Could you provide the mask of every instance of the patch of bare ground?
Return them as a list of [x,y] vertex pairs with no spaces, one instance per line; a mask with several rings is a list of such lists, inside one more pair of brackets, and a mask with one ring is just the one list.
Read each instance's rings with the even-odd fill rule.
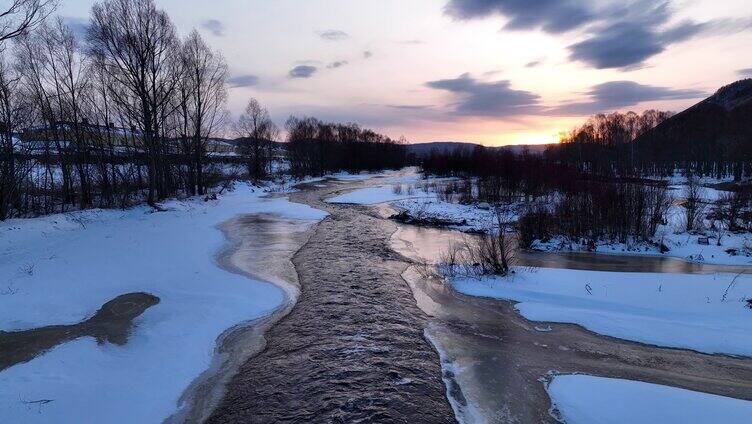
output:
[[49,326],[27,330],[11,332],[0,331],[0,371],[17,364],[27,362],[60,344],[84,337],[94,337],[98,343],[112,343],[118,345],[126,345],[133,325],[133,320],[149,308],[159,303],[159,298],[148,293],[131,293],[119,296],[103,305],[92,317],[77,324]]

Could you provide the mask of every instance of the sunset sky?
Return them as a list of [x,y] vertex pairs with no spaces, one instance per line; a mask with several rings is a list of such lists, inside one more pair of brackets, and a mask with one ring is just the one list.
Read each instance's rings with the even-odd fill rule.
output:
[[[249,97],[255,97],[269,108],[274,120],[281,125],[291,113],[341,122],[354,121],[395,137],[403,135],[412,142],[435,141],[469,141],[490,145],[550,142],[592,113],[655,108],[678,111],[692,104],[724,85],[752,74],[752,8],[748,0],[623,1],[551,0],[156,0],[171,15],[181,36],[197,27],[210,45],[223,52],[231,71],[229,112],[237,114]],[[87,23],[92,0],[65,0],[58,12],[81,31]]]

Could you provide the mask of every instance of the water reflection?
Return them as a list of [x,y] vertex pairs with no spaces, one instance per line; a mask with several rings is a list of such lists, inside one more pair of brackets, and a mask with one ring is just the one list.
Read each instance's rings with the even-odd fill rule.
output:
[[[516,264],[522,266],[617,272],[683,273],[710,273],[723,272],[736,273],[746,267],[695,263],[680,259],[664,256],[630,255],[616,255],[601,253],[573,252],[537,252],[519,250],[516,255],[517,259]],[[394,239],[395,246],[400,252],[413,259],[435,264],[441,261],[449,246],[453,243],[457,244],[477,236],[453,230],[400,225]]]
[[234,244],[230,250],[231,256],[228,265],[233,266],[243,273],[263,281],[272,282],[289,292],[290,286],[294,286],[294,292],[298,291],[298,277],[291,260],[292,256],[305,242],[308,236],[306,232],[313,224],[309,221],[284,218],[270,214],[255,214],[240,216],[223,223],[222,228],[227,236]]
[[[499,423],[520,422],[552,423],[559,422],[548,412],[551,406],[545,385],[550,372],[577,373],[635,380],[744,399],[749,398],[752,369],[748,360],[723,356],[704,355],[679,349],[667,349],[601,336],[575,325],[530,322],[517,313],[513,302],[466,296],[454,291],[444,279],[432,272],[432,264],[438,263],[449,243],[462,242],[471,235],[444,229],[399,226],[391,241],[394,250],[423,264],[410,267],[402,275],[411,287],[417,304],[430,318],[425,330],[426,336],[440,353],[442,369],[447,391],[459,421],[471,423]],[[525,252],[521,256],[521,264],[547,267],[629,272],[694,272],[707,273],[736,270],[735,267],[695,264],[672,258],[639,256],[621,257],[599,254]]]

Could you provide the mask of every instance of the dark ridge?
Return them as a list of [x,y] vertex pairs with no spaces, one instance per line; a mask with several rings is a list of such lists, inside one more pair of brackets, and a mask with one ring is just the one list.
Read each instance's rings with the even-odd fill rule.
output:
[[664,160],[686,158],[712,158],[722,155],[740,160],[749,156],[752,151],[752,79],[744,79],[728,85],[720,89],[712,96],[670,118],[636,140],[640,149],[644,152],[650,152],[653,159]]

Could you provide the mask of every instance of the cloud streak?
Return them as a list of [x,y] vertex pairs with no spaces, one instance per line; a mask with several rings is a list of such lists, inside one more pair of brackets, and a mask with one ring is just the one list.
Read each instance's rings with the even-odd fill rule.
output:
[[[519,116],[585,116],[622,110],[645,102],[656,101],[686,100],[703,98],[708,94],[700,90],[688,89],[678,89],[648,85],[626,80],[605,82],[591,87],[585,92],[585,100],[565,103],[555,106],[542,105],[540,96],[532,92],[512,88],[510,81],[506,80],[491,82],[479,81],[466,73],[457,78],[432,81],[425,84],[429,88],[446,91],[453,94],[454,102],[450,103],[448,110],[453,115],[471,117],[496,118],[500,119]],[[408,105],[401,108],[407,110],[432,109],[420,106],[412,107]]]
[[325,30],[327,31],[322,31],[317,34],[322,38],[327,41],[341,41],[349,38],[349,34],[343,31],[339,30]]
[[346,60],[338,60],[340,61],[335,61],[328,64],[327,67],[329,69],[333,69],[340,68],[344,66],[348,65],[349,62]]
[[541,112],[540,97],[536,94],[526,91],[512,89],[509,81],[484,82],[476,80],[466,73],[457,78],[432,81],[425,84],[427,87],[450,92],[455,96],[456,102],[451,105],[453,113],[464,116],[485,117],[494,117],[501,118],[513,116],[535,114]]
[[582,62],[597,69],[618,68],[629,69],[641,66],[647,59],[664,51],[670,45],[688,40],[709,29],[713,25],[709,23],[698,23],[688,20],[669,26],[667,24],[673,15],[668,2],[656,2],[640,0],[633,4],[634,9],[614,10],[598,24],[589,29],[587,38],[568,47],[571,60]]
[[201,28],[202,28],[208,31],[213,35],[219,37],[223,37],[225,34],[225,28],[224,24],[220,21],[216,19],[209,19],[201,22]]
[[542,59],[538,59],[527,63],[525,65],[526,68],[534,68],[539,66],[543,64],[543,60]]
[[450,0],[445,7],[445,13],[457,19],[464,20],[479,18],[495,15],[503,15],[509,19],[504,28],[512,30],[527,29],[542,29],[547,32],[554,33],[565,32],[579,27],[593,21],[596,17],[588,6],[590,2],[579,0],[538,0],[534,1],[518,0]]
[[243,87],[247,87],[254,86],[258,84],[259,80],[258,76],[250,74],[245,74],[243,75],[238,75],[228,78],[228,82],[230,86],[234,88]]
[[459,20],[475,19],[498,15],[508,18],[504,30],[530,30],[539,29],[552,35],[577,30],[582,31],[582,39],[569,46],[570,60],[580,62],[597,69],[620,69],[627,70],[641,67],[646,60],[666,50],[670,45],[683,42],[704,34],[709,35],[750,30],[750,18],[727,19],[704,22],[689,20],[674,23],[675,10],[669,0],[630,0],[606,3],[587,0],[449,0],[445,7],[445,13]]
[[737,71],[737,74],[742,77],[747,78],[752,78],[752,68],[744,68],[746,69],[741,69]]
[[306,65],[299,65],[290,70],[288,76],[294,79],[306,79],[311,77],[317,72],[318,68],[314,66]]
[[599,113],[606,113],[633,106],[643,102],[665,100],[684,100],[701,98],[707,96],[703,91],[687,89],[675,89],[657,86],[643,85],[633,81],[612,81],[593,86],[586,93],[588,99],[584,101],[565,103],[545,112],[550,115],[563,116],[572,116],[591,115]]

